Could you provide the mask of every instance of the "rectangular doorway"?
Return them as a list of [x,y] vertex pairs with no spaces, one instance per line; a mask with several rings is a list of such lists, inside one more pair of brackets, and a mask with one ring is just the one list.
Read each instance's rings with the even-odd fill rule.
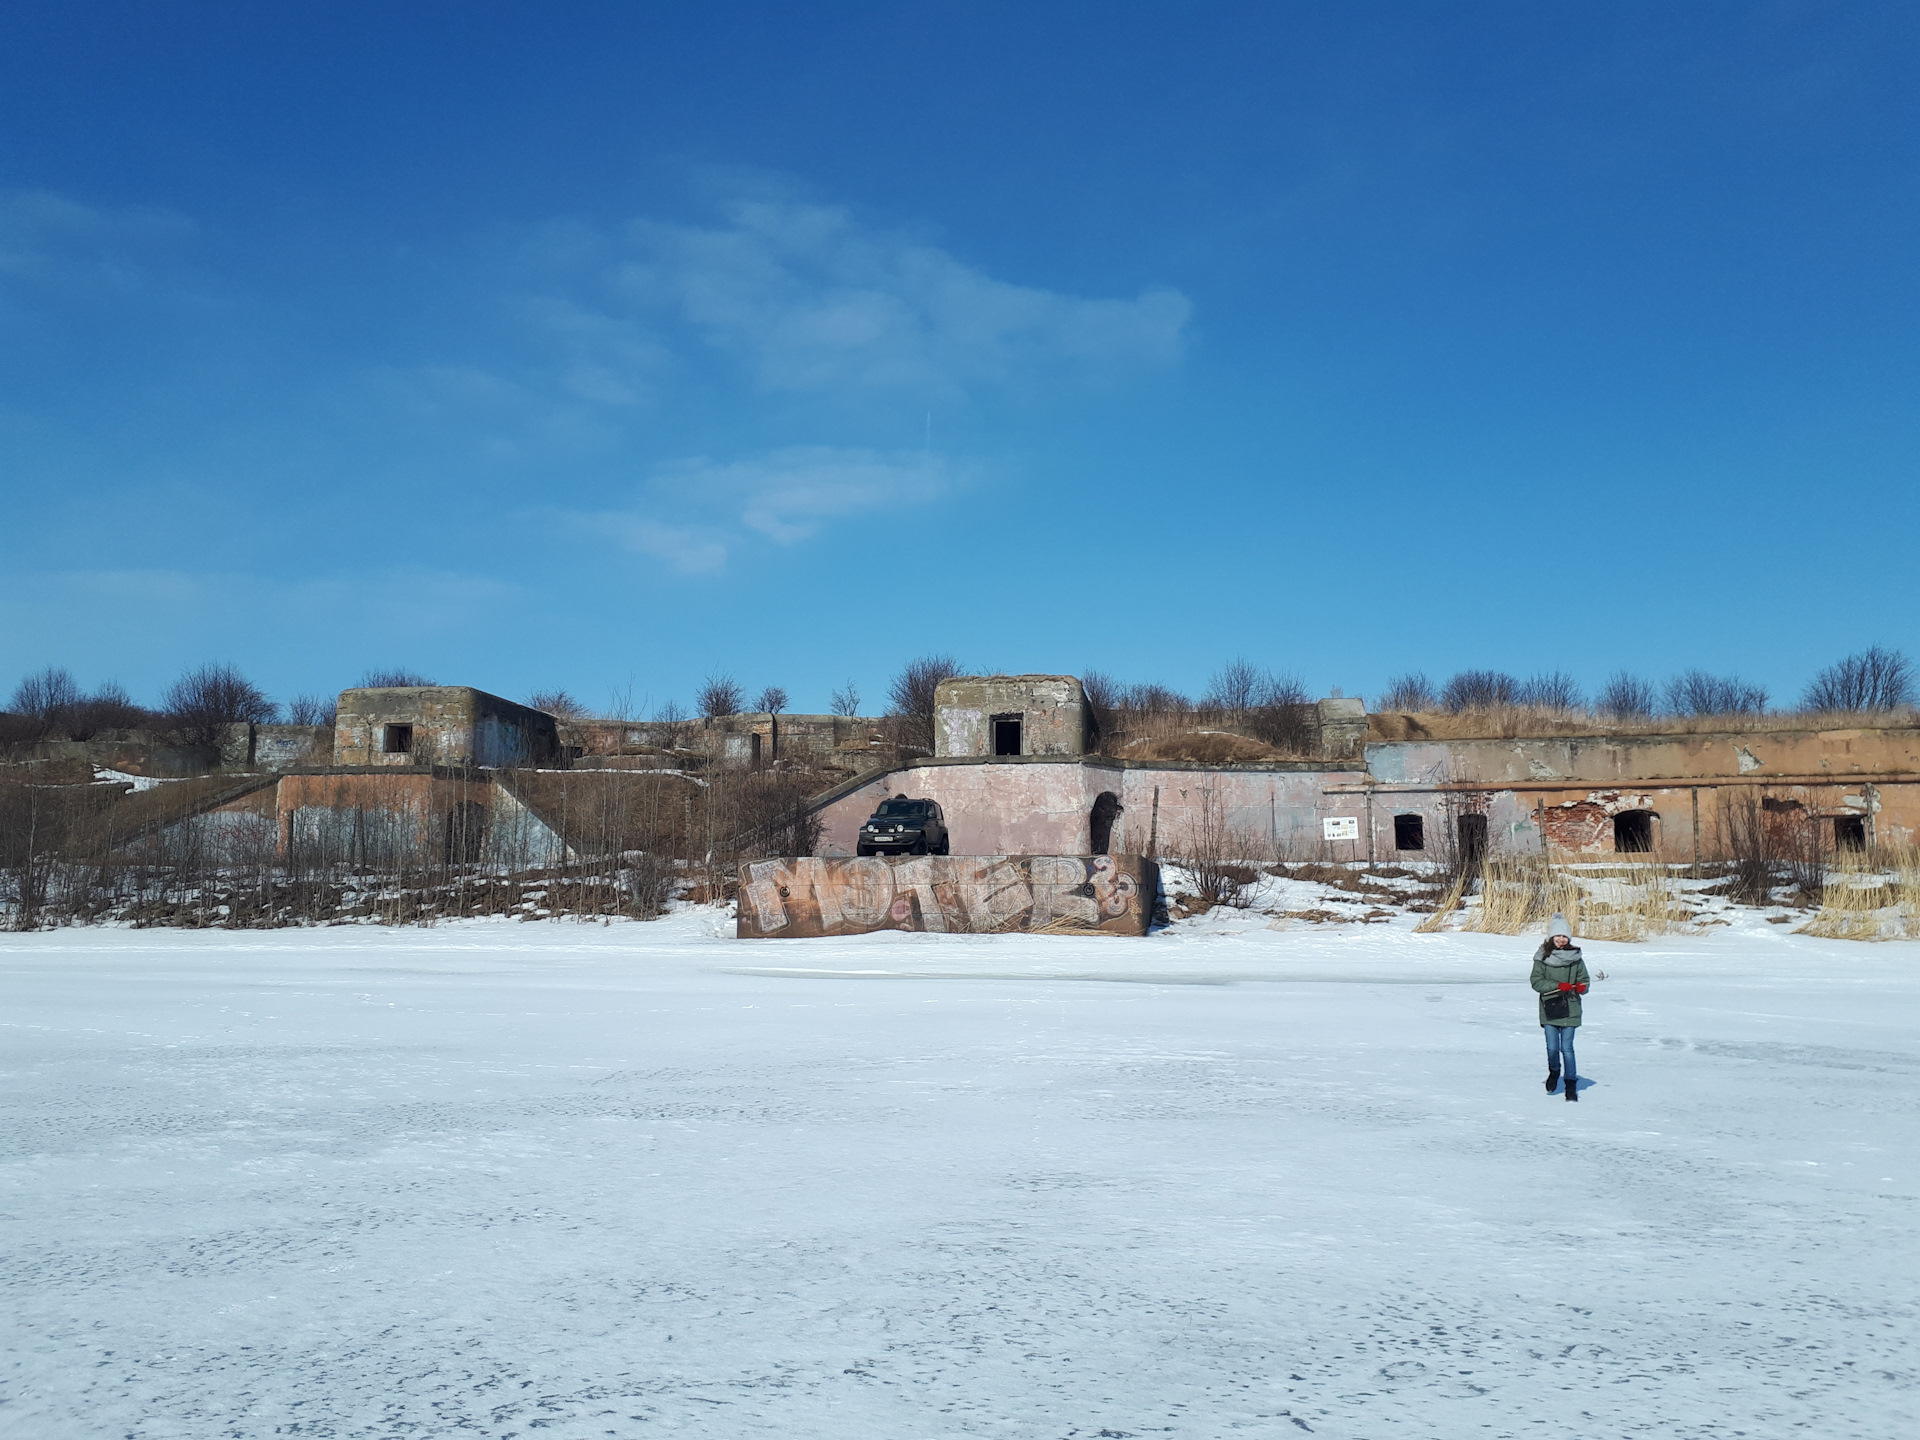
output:
[[1017,756],[1022,754],[1022,715],[996,715],[991,718],[993,752],[994,756]]

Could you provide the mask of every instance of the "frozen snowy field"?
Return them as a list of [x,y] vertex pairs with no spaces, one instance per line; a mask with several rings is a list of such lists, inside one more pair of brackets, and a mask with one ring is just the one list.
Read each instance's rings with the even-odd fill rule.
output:
[[230,934],[88,930],[0,938],[0,1257],[5,1279],[0,1433],[8,1437],[445,1436],[992,1437],[1445,1436],[1915,1436],[1920,945],[1806,941],[1760,926],[1638,946],[1589,945],[1597,985],[1581,1043],[1582,1103],[1547,1096],[1526,971],[1531,942],[1374,926],[1211,933],[1200,925],[1145,940],[915,936],[741,944],[711,911],[644,925],[511,924]]

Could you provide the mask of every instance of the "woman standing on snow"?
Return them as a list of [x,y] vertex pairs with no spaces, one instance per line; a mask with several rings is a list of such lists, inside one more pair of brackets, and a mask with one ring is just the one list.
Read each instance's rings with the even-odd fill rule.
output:
[[1577,1101],[1577,1070],[1574,1043],[1576,1031],[1581,1022],[1581,997],[1589,990],[1590,978],[1579,948],[1572,943],[1571,929],[1563,914],[1554,913],[1546,940],[1532,958],[1531,986],[1539,995],[1539,1015],[1545,1038],[1549,1069],[1544,1088],[1550,1094],[1560,1079],[1564,1063],[1566,1100]]

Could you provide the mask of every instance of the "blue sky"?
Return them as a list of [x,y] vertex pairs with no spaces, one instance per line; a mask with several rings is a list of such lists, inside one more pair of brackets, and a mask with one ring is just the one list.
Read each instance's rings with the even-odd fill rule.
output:
[[874,706],[904,658],[942,650],[979,669],[1106,672],[1195,690],[1234,655],[1369,696],[1402,669],[1667,673],[1695,664],[1765,682],[1784,700],[1822,663],[1874,641],[1920,651],[1913,594],[1920,381],[1920,11],[1909,5],[875,5],[97,4],[68,0],[0,10],[0,686],[50,662],[151,698],[186,665],[231,659],[277,695],[338,689],[379,664],[514,695],[561,685],[598,707],[617,689],[648,710],[721,670],[815,710],[849,677]]

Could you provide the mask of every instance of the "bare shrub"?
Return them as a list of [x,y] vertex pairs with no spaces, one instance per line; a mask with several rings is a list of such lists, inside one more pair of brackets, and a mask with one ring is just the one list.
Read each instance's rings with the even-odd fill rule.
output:
[[1173,844],[1163,849],[1165,860],[1183,869],[1192,881],[1201,910],[1219,906],[1246,908],[1251,902],[1251,891],[1257,880],[1257,872],[1244,862],[1245,844],[1229,827],[1225,810],[1214,790],[1201,790],[1199,811],[1174,836]]
[[1769,696],[1764,686],[1744,682],[1736,676],[1719,677],[1698,669],[1689,669],[1672,678],[1666,686],[1667,709],[1681,715],[1700,716],[1725,716],[1758,715],[1766,712]]
[[1123,687],[1112,677],[1101,671],[1089,670],[1080,677],[1095,733],[1104,737],[1116,723],[1116,713],[1123,702]]
[[1610,677],[1595,697],[1595,710],[1599,715],[1612,719],[1629,721],[1650,719],[1659,712],[1659,695],[1653,683],[1622,670]]
[[538,710],[558,718],[568,719],[585,717],[588,713],[586,707],[562,687],[534,692],[528,695],[523,703],[531,709]]
[[1770,902],[1776,879],[1776,854],[1761,796],[1749,790],[1738,794],[1722,795],[1716,815],[1719,849],[1727,859],[1726,894],[1738,903],[1763,907]]
[[830,699],[830,713],[836,716],[852,718],[858,715],[861,697],[854,681],[850,677],[843,686],[833,690]]
[[1902,652],[1875,645],[1821,669],[1803,693],[1802,707],[1808,711],[1846,713],[1895,711],[1914,702],[1915,678],[1912,664]]
[[789,703],[788,693],[781,686],[769,686],[764,688],[753,704],[756,712],[776,715],[786,710]]
[[700,714],[709,719],[729,717],[740,713],[745,699],[743,688],[729,674],[710,675],[695,691],[695,702]]
[[303,694],[295,697],[287,703],[286,712],[289,724],[332,727],[337,720],[337,697]]
[[1376,709],[1383,711],[1414,712],[1429,711],[1437,708],[1438,700],[1432,683],[1425,673],[1416,671],[1401,674],[1390,679],[1387,690],[1377,699]]
[[1252,707],[1243,715],[1241,724],[1251,736],[1279,750],[1294,754],[1306,754],[1312,747],[1317,731],[1317,716],[1303,683],[1295,675],[1265,675]]
[[1491,710],[1513,706],[1517,701],[1519,684],[1511,675],[1491,670],[1468,670],[1457,673],[1447,681],[1440,698],[1441,708],[1451,713]]
[[412,688],[433,686],[436,682],[419,672],[400,667],[369,668],[361,677],[358,688]]
[[1556,670],[1535,675],[1521,684],[1516,691],[1516,701],[1519,705],[1564,712],[1578,711],[1584,707],[1585,697],[1577,681],[1566,672]]

